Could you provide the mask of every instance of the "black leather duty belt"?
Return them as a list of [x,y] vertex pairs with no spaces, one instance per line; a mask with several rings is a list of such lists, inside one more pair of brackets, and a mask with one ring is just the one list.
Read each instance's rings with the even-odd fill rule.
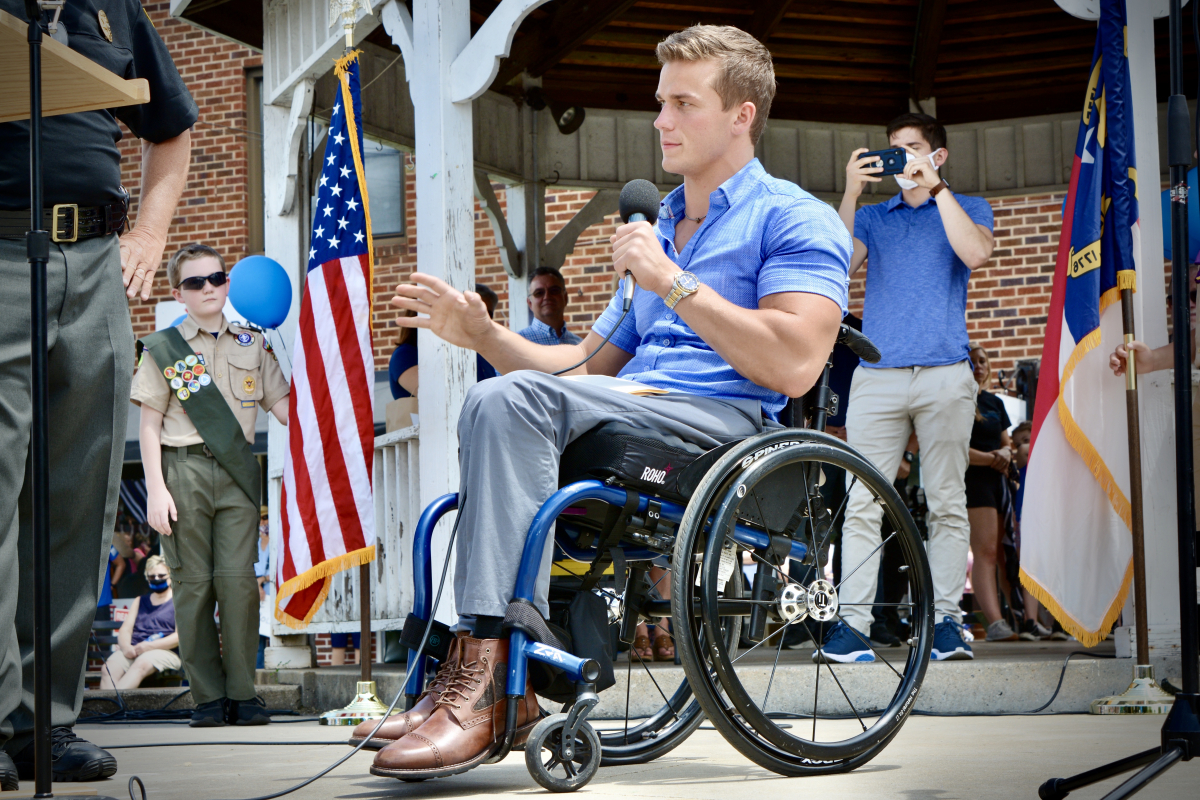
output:
[[[117,201],[103,206],[89,207],[72,204],[58,204],[46,209],[44,220],[50,232],[52,241],[56,243],[69,243],[124,231],[127,219],[127,208],[125,202]],[[12,239],[24,237],[29,228],[30,212],[26,209],[17,211],[0,210],[0,238]]]

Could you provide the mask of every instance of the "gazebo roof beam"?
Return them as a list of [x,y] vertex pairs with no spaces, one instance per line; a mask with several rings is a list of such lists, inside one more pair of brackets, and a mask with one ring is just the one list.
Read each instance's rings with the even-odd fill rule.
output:
[[515,43],[507,60],[501,66],[495,83],[506,84],[526,70],[535,76],[540,75],[598,32],[633,5],[636,0],[620,0],[616,2],[605,2],[601,0],[563,0],[556,10],[548,25],[538,32],[530,31]]
[[921,100],[932,97],[940,43],[945,19],[948,0],[921,0],[913,46],[911,73],[911,99],[919,104]]
[[749,32],[760,41],[765,43],[775,32],[788,9],[792,4],[794,0],[761,0],[750,23]]
[[456,103],[468,102],[482,95],[492,83],[500,68],[501,60],[509,55],[517,29],[522,21],[535,9],[550,0],[503,0],[486,20],[462,51],[455,57],[451,70],[451,100]]

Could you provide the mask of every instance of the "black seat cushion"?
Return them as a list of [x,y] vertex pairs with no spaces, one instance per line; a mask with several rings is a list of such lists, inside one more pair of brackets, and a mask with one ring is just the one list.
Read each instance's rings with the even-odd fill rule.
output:
[[650,493],[686,501],[712,464],[735,442],[730,442],[707,451],[698,445],[684,441],[673,435],[613,420],[596,427],[574,441],[566,449],[560,462],[560,486],[587,478],[606,480],[612,478],[619,484]]

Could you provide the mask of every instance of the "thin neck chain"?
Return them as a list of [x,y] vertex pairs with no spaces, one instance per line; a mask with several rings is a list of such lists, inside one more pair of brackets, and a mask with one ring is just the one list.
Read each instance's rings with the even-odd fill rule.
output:
[[707,215],[703,215],[696,218],[688,217],[685,210],[684,215],[686,220],[692,221],[698,224],[702,224],[705,219]]

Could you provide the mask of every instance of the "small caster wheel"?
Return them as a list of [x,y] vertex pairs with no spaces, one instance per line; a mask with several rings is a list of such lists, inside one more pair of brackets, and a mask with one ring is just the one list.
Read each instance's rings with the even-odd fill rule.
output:
[[534,727],[525,745],[525,759],[529,773],[539,785],[552,792],[573,792],[589,783],[598,770],[601,759],[601,744],[598,736],[590,724],[585,720],[576,733],[570,757],[563,755],[563,733],[567,719],[567,714],[555,714],[544,719]]

